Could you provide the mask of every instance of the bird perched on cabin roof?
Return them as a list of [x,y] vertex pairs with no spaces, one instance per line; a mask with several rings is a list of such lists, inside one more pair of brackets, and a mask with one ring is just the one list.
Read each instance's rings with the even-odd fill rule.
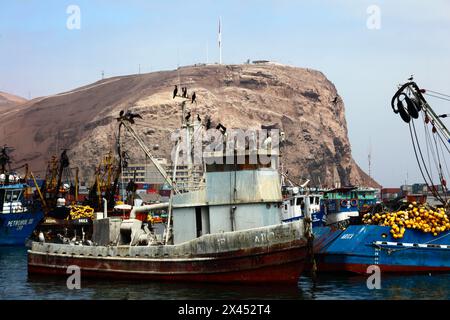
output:
[[209,130],[211,128],[212,124],[211,125],[211,120],[210,116],[207,116],[206,121],[206,125],[205,123],[206,130]]
[[227,128],[220,123],[216,126],[216,129],[221,131],[222,134],[225,134],[227,129]]

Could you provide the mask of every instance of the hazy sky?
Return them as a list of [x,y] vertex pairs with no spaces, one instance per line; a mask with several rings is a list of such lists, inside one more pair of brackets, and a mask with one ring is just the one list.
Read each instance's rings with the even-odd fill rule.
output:
[[[336,86],[345,103],[350,140],[354,158],[367,173],[369,147],[372,151],[372,176],[384,186],[397,186],[405,182],[407,174],[409,183],[422,182],[413,154],[407,126],[390,109],[390,100],[398,85],[414,73],[418,86],[450,94],[450,0],[355,1],[346,0],[312,1],[244,1],[208,1],[70,0],[0,0],[0,90],[20,95],[28,98],[61,92],[99,80],[103,69],[106,77],[137,73],[140,63],[142,73],[206,61],[208,52],[209,62],[218,61],[217,31],[218,17],[222,17],[223,62],[229,64],[258,59],[268,59],[295,66],[312,68],[322,71]],[[78,6],[81,14],[80,29],[67,29],[67,21],[71,14],[66,12],[70,5]],[[430,98],[429,103],[439,112],[450,112],[450,103]],[[381,20],[376,20],[376,12],[371,10],[372,5],[378,6]]]

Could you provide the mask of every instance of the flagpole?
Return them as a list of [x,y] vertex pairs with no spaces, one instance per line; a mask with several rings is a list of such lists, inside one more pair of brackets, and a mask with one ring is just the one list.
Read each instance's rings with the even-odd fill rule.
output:
[[221,39],[222,41],[221,32],[221,17],[219,17],[219,40],[218,38],[219,44],[219,64],[222,64],[222,46]]

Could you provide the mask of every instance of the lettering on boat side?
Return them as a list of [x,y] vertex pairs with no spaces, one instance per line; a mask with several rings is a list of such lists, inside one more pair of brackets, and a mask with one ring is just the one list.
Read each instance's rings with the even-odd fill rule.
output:
[[226,239],[224,238],[219,238],[218,240],[217,238],[217,243],[219,246],[219,247],[223,245],[225,245],[226,241]]
[[238,305],[234,304],[232,305],[224,304],[219,307],[205,306],[191,306],[186,304],[183,306],[178,307],[178,315],[200,315],[209,318],[212,314],[231,315],[271,315],[271,310],[270,305],[263,305],[265,304],[257,305],[249,305],[245,304],[243,305]]
[[7,222],[7,227],[16,227],[16,228],[18,231],[23,229],[24,226],[33,224],[34,219],[30,218],[32,219],[18,220],[11,220]]
[[355,234],[345,234],[340,238],[343,239],[352,239],[354,235]]
[[72,265],[67,267],[66,273],[70,275],[67,280],[66,284],[68,289],[71,290],[75,290],[73,289],[80,290],[81,288],[81,272],[80,267],[75,265]]
[[381,270],[379,266],[375,265],[369,265],[367,269],[366,274],[371,274],[366,281],[367,287],[370,290],[377,289],[381,289]]
[[260,236],[256,235],[254,241],[255,243],[266,242],[268,241],[268,238],[273,239],[275,237],[275,233],[274,232],[270,232],[268,236],[264,233],[261,233]]

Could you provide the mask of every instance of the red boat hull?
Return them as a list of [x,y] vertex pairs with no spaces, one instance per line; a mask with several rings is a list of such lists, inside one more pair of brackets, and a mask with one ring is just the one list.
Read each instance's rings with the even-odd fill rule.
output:
[[169,281],[247,283],[275,282],[296,283],[304,267],[307,250],[304,241],[299,241],[294,246],[292,242],[287,246],[279,245],[275,247],[257,248],[217,254],[213,256],[199,256],[187,258],[166,258],[156,259],[152,258],[120,257],[103,257],[79,256],[28,251],[28,274],[56,275],[67,276],[67,267],[73,265],[80,267],[82,277],[89,277],[117,279]]
[[[390,273],[415,273],[438,272],[450,272],[450,267],[413,266],[397,265],[377,265],[380,269],[381,272]],[[367,274],[367,268],[372,265],[360,264],[332,264],[320,263],[318,266],[318,272],[349,272],[359,274]]]

